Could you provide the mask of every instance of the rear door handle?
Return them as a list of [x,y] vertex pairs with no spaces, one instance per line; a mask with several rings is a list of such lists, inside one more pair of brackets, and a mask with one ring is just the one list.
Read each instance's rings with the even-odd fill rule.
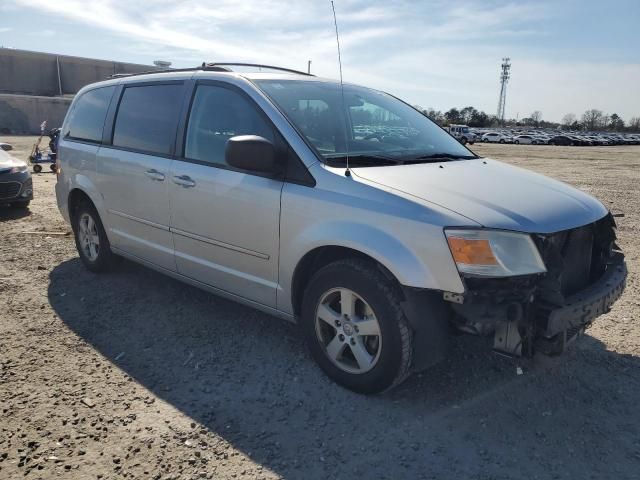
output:
[[180,176],[175,176],[173,177],[173,181],[174,183],[183,187],[186,188],[194,187],[196,184],[196,182],[186,175],[182,175]]
[[154,169],[150,169],[152,170],[147,170],[145,173],[146,176],[153,180],[158,181],[164,181],[166,176],[162,173]]

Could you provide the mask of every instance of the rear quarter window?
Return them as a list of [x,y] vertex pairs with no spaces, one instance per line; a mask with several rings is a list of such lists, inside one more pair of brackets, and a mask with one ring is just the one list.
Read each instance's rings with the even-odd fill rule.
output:
[[84,93],[75,101],[64,128],[62,136],[66,138],[98,143],[102,141],[103,130],[107,112],[115,86],[97,88]]

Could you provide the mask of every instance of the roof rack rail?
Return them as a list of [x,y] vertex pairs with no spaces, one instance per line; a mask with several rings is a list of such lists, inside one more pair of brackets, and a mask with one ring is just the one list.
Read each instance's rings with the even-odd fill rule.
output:
[[203,63],[196,67],[173,69],[156,69],[147,71],[132,73],[117,73],[109,76],[108,78],[119,78],[151,74],[164,73],[170,73],[194,71],[200,70],[204,71],[231,72],[230,66],[240,66],[262,68],[267,68],[273,70],[281,71],[308,76],[314,76],[312,74],[296,70],[280,67],[268,65],[248,63],[233,63],[229,62],[221,63]]
[[291,73],[308,76],[315,76],[309,73],[297,70],[281,67],[270,65],[259,64],[249,63],[227,62],[217,62],[213,63],[207,63],[206,68],[237,66],[249,67],[264,68]]
[[133,73],[117,73],[109,76],[108,78],[118,78],[135,76],[151,74],[162,73],[170,73],[183,72],[203,70],[207,71],[230,72],[231,70],[227,68],[210,65],[204,63],[196,67],[180,68],[158,69]]

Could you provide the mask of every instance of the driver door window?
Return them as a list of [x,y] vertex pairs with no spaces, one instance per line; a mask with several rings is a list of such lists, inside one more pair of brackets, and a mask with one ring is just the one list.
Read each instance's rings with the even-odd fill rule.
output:
[[199,85],[196,91],[188,124],[185,146],[185,158],[220,166],[228,166],[225,161],[225,149],[227,141],[232,137],[240,135],[258,135],[274,143],[274,134],[272,128],[249,101],[241,94],[227,88],[209,85]]

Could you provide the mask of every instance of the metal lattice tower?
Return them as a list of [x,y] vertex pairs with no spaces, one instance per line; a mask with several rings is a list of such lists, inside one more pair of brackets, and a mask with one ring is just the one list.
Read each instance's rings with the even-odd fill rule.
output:
[[506,96],[507,84],[510,77],[510,69],[511,67],[510,58],[507,57],[502,59],[500,81],[500,93],[498,106],[497,113],[497,117],[500,123],[504,123],[505,112],[506,104]]

